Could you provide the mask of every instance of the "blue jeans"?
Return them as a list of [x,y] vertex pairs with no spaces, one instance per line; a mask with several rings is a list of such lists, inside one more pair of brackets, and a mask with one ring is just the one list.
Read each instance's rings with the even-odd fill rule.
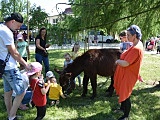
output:
[[10,90],[14,90],[17,96],[18,95],[22,95],[20,94],[24,93],[25,89],[23,83],[25,82],[23,82],[21,74],[18,68],[14,68],[16,69],[6,70],[5,69],[3,76],[2,75],[3,79],[4,91],[7,92],[12,91]]
[[22,104],[29,104],[29,103],[31,100],[32,95],[32,91],[26,91],[26,93],[22,101]]
[[36,62],[38,62],[42,64],[42,61],[45,67],[45,72],[46,74],[49,70],[49,61],[48,57],[45,57],[37,53],[35,55]]
[[80,87],[81,85],[81,79],[79,74],[74,80],[75,85],[76,83],[76,78],[78,78],[78,82]]

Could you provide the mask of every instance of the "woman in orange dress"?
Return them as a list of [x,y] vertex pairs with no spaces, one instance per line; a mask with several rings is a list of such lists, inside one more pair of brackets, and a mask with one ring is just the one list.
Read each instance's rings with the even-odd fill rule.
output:
[[143,45],[141,41],[140,42],[142,35],[140,28],[136,25],[131,25],[127,30],[127,35],[128,41],[133,43],[133,46],[131,47],[126,51],[122,53],[120,59],[116,61],[117,66],[114,77],[114,87],[116,91],[116,93],[119,97],[119,101],[117,102],[121,103],[121,107],[120,108],[124,113],[124,115],[117,120],[128,120],[129,114],[131,107],[130,96],[132,92],[134,86],[137,80],[139,75],[140,69],[142,63],[143,53]]

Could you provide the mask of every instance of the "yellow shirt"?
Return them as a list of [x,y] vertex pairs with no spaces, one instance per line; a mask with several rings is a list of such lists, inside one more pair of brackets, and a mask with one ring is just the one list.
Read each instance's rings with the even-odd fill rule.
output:
[[54,100],[59,100],[60,96],[63,95],[62,88],[59,84],[55,83],[51,83],[50,89],[49,92],[49,99]]
[[75,53],[76,52],[71,52],[71,54],[70,54],[73,61],[76,57],[80,56],[80,53],[79,52]]

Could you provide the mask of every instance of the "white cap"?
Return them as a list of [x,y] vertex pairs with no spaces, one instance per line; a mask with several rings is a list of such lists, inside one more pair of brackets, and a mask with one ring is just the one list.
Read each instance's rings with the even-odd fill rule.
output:
[[55,76],[52,71],[48,71],[46,74],[46,77],[52,78],[50,77],[55,77]]

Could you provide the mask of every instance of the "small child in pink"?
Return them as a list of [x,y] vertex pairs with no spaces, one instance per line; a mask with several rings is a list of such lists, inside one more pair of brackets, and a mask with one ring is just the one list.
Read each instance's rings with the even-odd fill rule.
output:
[[45,87],[42,75],[41,73],[42,69],[42,65],[38,62],[32,62],[30,65],[30,69],[31,70],[27,71],[27,75],[29,76],[29,80],[30,86],[32,90],[33,93],[32,98],[33,105],[34,103],[37,109],[37,118],[36,116],[35,120],[39,120],[43,119],[46,113],[46,104],[47,100],[46,98],[46,94],[48,91],[50,86],[50,82],[48,79],[48,85]]

